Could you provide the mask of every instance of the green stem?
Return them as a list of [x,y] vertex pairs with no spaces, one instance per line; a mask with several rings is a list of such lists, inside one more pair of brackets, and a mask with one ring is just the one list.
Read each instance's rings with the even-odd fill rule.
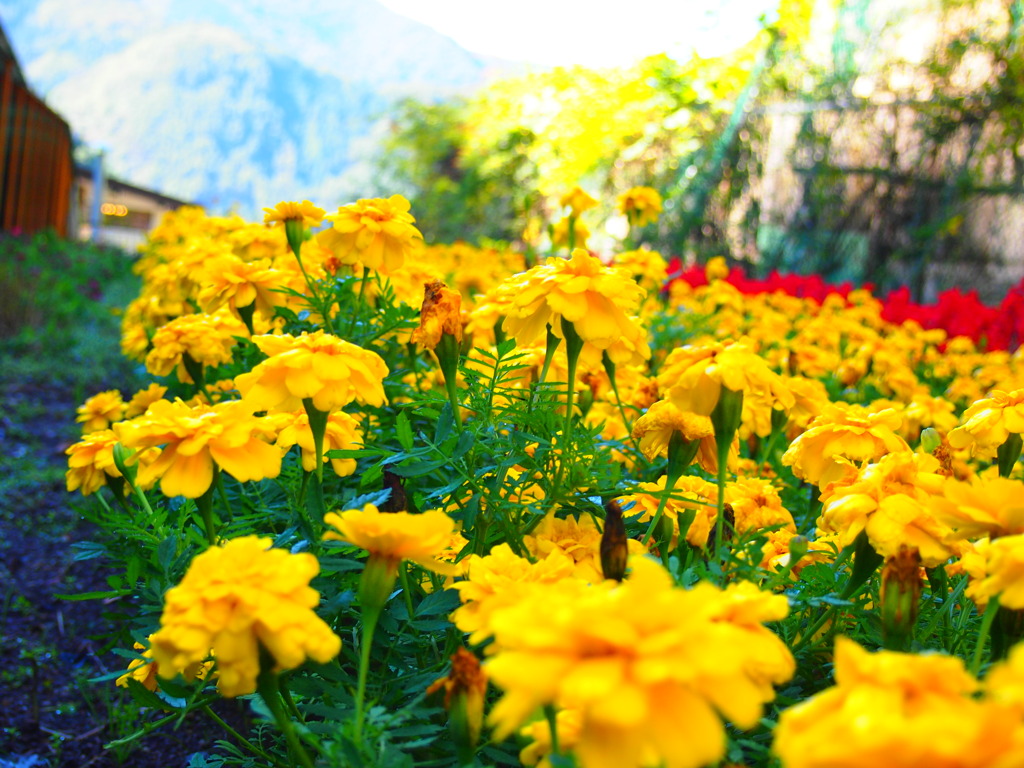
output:
[[717,451],[718,467],[717,477],[718,485],[714,559],[720,565],[724,581],[725,563],[725,554],[723,550],[725,518],[725,489],[728,457],[733,440],[740,426],[744,394],[742,390],[733,390],[722,385],[718,401],[711,414]]
[[399,578],[402,589],[405,605],[410,623],[413,619],[414,609],[411,594],[409,587],[408,570],[404,563],[399,566]]
[[351,338],[354,332],[357,320],[364,301],[365,291],[367,281],[370,270],[368,267],[364,267],[360,284],[360,288],[357,297],[356,307],[354,309],[346,335]]
[[[288,242],[297,262],[306,284],[312,296],[314,309],[319,311],[324,320],[324,326],[328,333],[335,335],[330,316],[330,309],[318,291],[315,283],[306,271],[300,254],[303,237],[295,236],[293,232],[288,232]],[[286,230],[288,222],[286,222]]]
[[192,379],[197,389],[205,398],[208,403],[212,404],[213,401],[205,385],[205,377],[203,363],[196,361],[187,351],[182,353],[182,362],[185,369]]
[[568,366],[565,421],[563,427],[561,445],[561,455],[557,457],[558,463],[553,497],[557,499],[560,491],[565,468],[572,460],[572,449],[574,420],[573,415],[573,403],[575,391],[575,385],[578,362],[584,343],[577,333],[572,323],[562,318],[562,328],[566,343]]
[[225,517],[226,519],[230,517],[231,504],[226,492],[225,485],[223,479],[223,473],[218,471],[216,474],[215,484],[225,510]]
[[985,644],[988,639],[993,622],[999,609],[999,605],[998,596],[994,596],[990,600],[983,615],[981,625],[978,634],[970,668],[971,673],[977,677],[981,667],[983,652]]
[[545,716],[549,725],[551,737],[551,755],[561,755],[557,726],[557,714],[553,705],[548,704],[543,707]]
[[435,351],[444,380],[448,399],[452,409],[454,421],[459,432],[463,428],[457,381],[458,375],[459,351],[458,344],[454,336],[448,333],[443,333]]
[[214,472],[214,478],[209,487],[203,494],[196,499],[196,505],[201,514],[205,530],[207,540],[210,546],[215,546],[217,541],[217,534],[213,516],[213,498],[219,470],[215,465]]
[[[261,659],[261,671],[257,679],[257,690],[273,716],[276,724],[283,733],[289,746],[289,750],[293,757],[304,768],[314,768],[313,761],[301,743],[295,730],[293,721],[285,710],[280,696],[278,676],[267,662],[270,659]],[[268,656],[267,653],[260,656]]]
[[240,307],[236,307],[239,316],[242,320],[250,334],[250,337],[255,335],[255,332],[253,322],[253,317],[256,304],[255,299],[253,303]]
[[662,517],[670,496],[681,474],[668,474],[666,478],[665,490],[659,501],[659,505],[646,532],[640,542],[646,547]]
[[717,443],[718,463],[717,482],[718,486],[717,499],[717,513],[715,529],[715,559],[723,568],[724,574],[724,555],[723,551],[725,516],[725,490],[727,475],[727,465],[730,443]]
[[208,705],[204,705],[200,709],[230,735],[243,746],[254,754],[276,765],[281,765],[275,758],[260,748],[238,732],[225,721],[216,714]]
[[323,445],[329,413],[316,408],[311,398],[304,398],[302,402],[307,416],[314,443],[316,465],[315,469],[317,480],[322,483],[323,473]]
[[603,354],[604,367],[608,374],[611,387],[615,396],[617,408],[623,422],[628,437],[638,455],[640,454],[639,445],[639,441],[633,437],[630,420],[627,416],[617,385],[615,365],[611,362],[606,350]]
[[279,692],[288,710],[293,718],[299,722],[305,724],[305,720],[295,704],[288,687],[286,678],[283,676],[279,676]]
[[147,513],[152,518],[154,515],[153,511],[144,492],[138,486],[133,483],[129,483],[136,497]]
[[542,386],[546,380],[553,357],[561,341],[559,337],[553,333],[550,324],[546,328],[546,345],[545,356],[539,376],[535,386],[535,394],[530,400],[530,407],[531,411]]
[[361,646],[360,647],[360,661],[358,673],[357,690],[355,701],[356,716],[355,731],[355,741],[361,745],[363,727],[365,716],[365,694],[372,642],[375,630],[382,608],[376,605],[365,612]]
[[794,645],[792,650],[794,654],[808,644],[815,636],[818,632],[834,615],[836,611],[836,606],[830,606],[807,630],[801,639]]
[[[304,472],[303,485],[310,486],[304,503],[300,505],[300,510],[308,527],[307,535],[311,537],[311,541],[317,541],[322,531],[323,520],[327,513],[323,490],[322,482],[316,477],[314,473]],[[313,482],[308,482],[311,477]]]

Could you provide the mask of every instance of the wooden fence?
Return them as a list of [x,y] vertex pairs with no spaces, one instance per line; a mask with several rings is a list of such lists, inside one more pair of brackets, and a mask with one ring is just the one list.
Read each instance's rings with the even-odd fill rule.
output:
[[50,227],[64,237],[67,233],[73,174],[71,131],[68,124],[25,87],[14,80],[14,60],[7,60],[3,66],[3,75],[0,81],[0,231],[31,233]]

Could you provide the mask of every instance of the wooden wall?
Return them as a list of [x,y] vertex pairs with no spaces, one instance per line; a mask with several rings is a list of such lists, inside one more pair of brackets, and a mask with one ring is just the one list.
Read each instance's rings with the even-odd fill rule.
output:
[[68,124],[25,87],[14,81],[14,61],[9,60],[4,63],[3,74],[0,80],[0,231],[31,233],[50,227],[62,236],[67,236],[73,174],[71,133]]

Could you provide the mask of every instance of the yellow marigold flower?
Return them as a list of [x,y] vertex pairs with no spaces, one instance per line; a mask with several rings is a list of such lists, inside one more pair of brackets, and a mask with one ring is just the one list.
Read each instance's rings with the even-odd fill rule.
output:
[[[553,224],[551,232],[552,245],[555,247],[569,247],[569,235],[570,217],[564,217]],[[588,240],[591,234],[589,227],[583,222],[579,220],[574,220],[572,225],[573,237],[573,248],[579,248],[586,249]]]
[[144,415],[132,420],[116,424],[114,428],[117,439],[128,448],[162,447],[160,454],[152,464],[139,468],[138,481],[143,487],[160,478],[160,488],[165,495],[198,498],[213,484],[215,465],[241,482],[278,477],[281,465],[281,452],[267,442],[273,438],[273,426],[267,420],[255,417],[247,404],[237,401],[191,407],[180,400],[172,401],[161,400],[153,404]]
[[[547,719],[539,719],[521,729],[519,734],[530,739],[531,743],[520,751],[519,758],[524,766],[537,766],[537,768],[551,768],[549,757],[552,751],[551,729]],[[556,725],[559,747],[563,753],[574,749],[579,740],[582,723],[582,713],[575,709],[564,709],[557,712]],[[657,765],[657,759],[644,760],[643,765]]]
[[791,535],[796,533],[795,522],[790,512],[784,507],[778,490],[769,480],[750,477],[738,477],[735,481],[728,483],[725,489],[725,502],[730,505],[734,518],[734,526],[737,532],[742,533],[780,526],[782,530],[789,531]]
[[657,220],[662,210],[662,199],[659,193],[651,187],[639,186],[630,189],[618,197],[618,210],[627,217],[631,226],[643,227]]
[[464,762],[471,762],[483,723],[484,705],[488,681],[476,656],[465,648],[459,647],[451,657],[451,673],[433,683],[426,690],[427,696],[440,690],[445,690],[444,705],[449,714],[450,729]]
[[956,531],[950,538],[960,540],[989,536],[993,538],[1010,535],[1024,534],[1024,482],[1000,477],[977,477],[971,483],[952,479],[946,481],[943,487],[943,497],[935,500],[933,504],[935,516]]
[[948,439],[951,446],[956,449],[971,447],[972,453],[984,458],[991,458],[1010,435],[1024,433],[1024,388],[1008,392],[996,389],[986,398],[974,402],[963,414],[960,425],[949,433]]
[[83,424],[82,430],[85,434],[108,429],[112,423],[121,420],[124,416],[126,407],[122,399],[121,393],[115,389],[99,393],[87,399],[84,404],[78,407],[76,421]]
[[285,223],[289,221],[295,221],[302,222],[305,226],[314,227],[320,225],[324,218],[325,211],[307,200],[300,202],[281,202],[272,208],[262,208],[265,213],[264,224],[268,226],[273,226],[278,223]]
[[705,276],[709,283],[714,283],[725,279],[729,273],[729,269],[726,260],[723,256],[717,256],[708,260],[705,267]]
[[827,389],[822,381],[802,376],[783,376],[783,381],[787,388],[794,394],[794,404],[788,413],[787,432],[792,440],[812,422],[830,402]]
[[817,524],[822,532],[836,534],[840,548],[852,544],[861,531],[865,531],[874,549],[886,558],[896,557],[902,547],[918,551],[925,566],[936,567],[953,555],[946,541],[952,530],[932,511],[942,494],[946,479],[940,473],[939,461],[927,454],[899,451],[883,456],[875,463],[865,465],[855,473],[831,484],[824,490],[822,513]]
[[131,398],[126,407],[124,418],[130,419],[142,414],[155,402],[162,399],[167,391],[167,387],[154,382],[145,389],[139,391]]
[[218,676],[218,691],[228,698],[255,692],[262,646],[273,658],[276,671],[298,668],[308,657],[324,664],[339,653],[341,641],[314,612],[320,596],[308,583],[320,570],[314,555],[271,548],[272,539],[249,536],[228,541],[207,550],[193,560],[180,584],[166,592],[160,630],[152,636],[152,654],[161,677],[169,678],[214,655]]
[[814,541],[807,541],[803,536],[794,536],[792,531],[784,529],[767,532],[765,544],[762,546],[760,568],[776,570],[788,567],[793,559],[794,541],[801,542],[799,553],[801,557],[792,567],[791,576],[795,577],[807,565],[817,562],[832,562],[836,553],[836,548],[830,537],[823,536]]
[[598,205],[598,201],[592,197],[578,186],[576,186],[560,197],[560,206],[564,208],[567,207],[571,208],[571,215],[577,217],[582,213],[595,207]]
[[184,315],[169,322],[157,330],[152,339],[153,348],[148,354],[145,361],[146,369],[155,376],[166,376],[175,370],[179,381],[189,383],[193,381],[185,366],[184,355],[188,354],[196,363],[211,367],[230,362],[237,337],[248,337],[248,331],[243,323],[227,313]]
[[1024,534],[1002,536],[992,541],[984,540],[976,545],[975,550],[978,560],[973,565],[975,573],[968,572],[971,578],[966,594],[980,606],[985,606],[994,597],[998,597],[1000,606],[1013,610],[1024,609]]
[[[120,687],[128,687],[128,679],[134,679],[150,691],[156,691],[157,687],[158,664],[153,660],[152,648],[135,642],[133,648],[138,651],[142,651],[141,657],[131,661],[125,673],[116,679],[115,684]],[[213,665],[213,660],[204,662],[198,662],[186,668],[183,672],[183,676],[187,679],[205,679]],[[152,635],[147,640],[152,643]]]
[[835,669],[836,685],[783,712],[776,727],[773,749],[787,768],[832,768],[836,766],[884,766],[896,768],[945,765],[951,768],[974,768],[1024,765],[1020,749],[1020,719],[1011,709],[971,697],[978,685],[958,658],[937,654],[918,655],[883,651],[870,654],[845,637],[836,638]]
[[365,267],[387,275],[401,268],[406,258],[422,245],[422,233],[414,226],[415,218],[409,213],[410,203],[403,196],[395,194],[388,198],[359,199],[356,203],[340,207],[336,214],[325,216],[333,225],[316,236],[318,243],[333,252],[342,264],[360,263]]
[[1019,643],[1011,649],[1007,659],[993,666],[989,671],[984,682],[984,690],[986,698],[1015,709],[1020,715],[1024,717],[1024,643]]
[[649,291],[657,291],[661,289],[667,279],[667,262],[658,251],[644,248],[620,253],[613,257],[613,266],[628,273],[636,282]]
[[156,691],[157,687],[157,666],[152,660],[152,650],[136,641],[133,646],[133,650],[142,651],[141,658],[134,659],[129,664],[126,673],[116,679],[115,685],[119,687],[128,687],[128,679],[134,679],[150,691]]
[[[691,509],[695,512],[695,516],[686,533],[685,538],[689,544],[702,549],[706,547],[717,518],[717,485],[695,476],[684,476],[677,479],[663,512],[665,518],[671,520],[678,534],[679,517]],[[640,482],[641,492],[620,497],[616,500],[624,509],[624,513],[628,518],[640,513],[640,522],[650,521],[655,515],[666,487],[667,475],[662,475],[656,483]],[[627,504],[633,504],[633,508],[627,508]]]
[[843,474],[842,458],[857,462],[876,460],[888,453],[910,451],[909,445],[896,433],[902,420],[892,408],[874,414],[864,407],[841,402],[827,405],[818,417],[811,422],[806,432],[796,438],[782,458],[783,464],[791,467],[797,476],[823,488]]
[[78,489],[84,495],[90,495],[106,484],[108,478],[118,478],[123,477],[113,462],[113,447],[119,442],[116,436],[110,428],[86,434],[81,441],[70,446],[65,452],[69,457],[66,478],[67,489],[70,493]]
[[934,397],[926,392],[916,392],[909,401],[898,408],[902,421],[899,433],[909,443],[918,441],[923,428],[933,428],[943,435],[948,435],[958,422],[954,413],[955,407],[954,403],[943,397]]
[[[575,563],[575,576],[580,580],[592,583],[602,581],[604,577],[601,564],[600,547],[602,532],[591,517],[583,516],[578,519],[571,515],[559,519],[552,510],[536,527],[532,534],[523,537],[523,543],[533,557],[539,560],[546,558],[550,553],[557,550],[570,558]],[[626,544],[631,554],[643,554],[645,549],[641,543],[632,539]]]
[[[303,470],[310,472],[316,469],[316,456],[314,439],[308,415],[305,411],[297,411],[293,413],[274,414],[270,417],[280,430],[275,444],[286,450],[295,445],[300,445]],[[324,462],[328,461],[327,451],[337,449],[357,449],[363,447],[363,434],[356,419],[343,411],[333,411],[327,417],[325,433],[323,441]],[[344,477],[353,474],[356,468],[356,459],[329,459],[337,476]]]
[[787,612],[786,597],[764,594],[748,582],[721,589],[705,582],[687,590],[676,588],[668,572],[648,558],[634,558],[629,580],[563,589],[561,584],[534,590],[515,603],[496,612],[491,622],[495,637],[486,669],[492,680],[506,692],[489,715],[499,739],[512,732],[542,705],[579,709],[582,721],[575,753],[586,768],[629,768],[660,763],[670,768],[696,768],[722,759],[727,741],[722,717],[743,730],[757,725],[764,704],[774,698],[773,685],[790,679],[796,666],[785,644],[762,625],[783,618]]
[[575,577],[575,562],[560,550],[554,550],[546,557],[534,563],[515,554],[508,544],[500,544],[492,549],[488,556],[470,555],[465,561],[468,578],[453,585],[460,595],[462,606],[452,613],[451,619],[460,630],[470,635],[469,640],[474,646],[492,635],[491,618],[500,608],[514,604],[538,585],[556,584],[568,580],[582,584]]
[[[643,331],[630,317],[637,307],[644,293],[637,284],[616,270],[607,267],[586,251],[579,248],[573,251],[571,260],[555,258],[522,274],[511,277],[501,287],[505,301],[505,332],[516,339],[518,345],[527,346],[544,337],[546,328],[549,324],[555,334],[562,335],[561,320],[571,322],[581,339],[597,348],[607,350],[615,363],[639,362],[650,355]],[[624,340],[635,346],[636,353],[625,350],[621,356],[615,346]]]
[[205,312],[212,313],[226,304],[234,316],[240,319],[239,309],[249,307],[254,309],[267,319],[273,318],[277,306],[285,306],[290,298],[279,290],[285,286],[287,274],[272,268],[265,262],[246,262],[230,253],[209,260],[205,266],[202,286],[197,297],[200,308]]
[[321,331],[295,337],[288,335],[262,335],[253,337],[253,342],[268,358],[255,366],[253,371],[236,376],[235,384],[243,399],[251,402],[256,409],[295,411],[301,409],[303,400],[310,399],[318,411],[329,412],[355,401],[380,406],[386,403],[382,380],[388,375],[388,368],[379,355]]
[[432,350],[436,348],[444,334],[452,335],[457,345],[462,343],[463,329],[461,315],[461,295],[445,286],[439,279],[424,285],[424,298],[422,303],[419,327],[413,330],[411,338],[412,342]]
[[766,362],[744,341],[727,344],[710,341],[699,345],[689,345],[673,350],[666,359],[658,378],[658,383],[679,410],[710,416],[720,398],[722,388],[744,393],[745,399],[755,400],[768,408],[778,405],[785,411],[793,407],[795,399],[780,376],[769,368]]
[[329,512],[323,521],[333,528],[324,534],[324,540],[344,541],[366,550],[372,558],[378,558],[396,564],[404,560],[415,563],[428,570],[445,575],[457,573],[458,569],[440,559],[449,546],[456,527],[454,521],[439,509],[416,514],[406,512],[382,513],[371,503],[360,509],[353,509],[342,512]]
[[647,412],[638,418],[632,428],[632,438],[638,440],[641,452],[650,460],[667,455],[669,443],[674,433],[678,432],[687,441],[700,441],[697,457],[698,464],[711,473],[717,472],[717,446],[713,433],[713,426],[709,417],[679,410],[671,401],[659,400],[651,405]]

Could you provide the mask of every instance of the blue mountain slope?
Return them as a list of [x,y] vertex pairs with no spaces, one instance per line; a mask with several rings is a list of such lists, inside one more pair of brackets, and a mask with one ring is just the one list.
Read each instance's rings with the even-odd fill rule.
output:
[[247,216],[282,199],[311,198],[328,207],[365,193],[375,126],[396,98],[407,94],[430,99],[470,88],[508,65],[471,54],[428,27],[398,15],[371,0],[306,0],[298,13],[296,4],[267,0],[0,0],[0,15],[30,82],[89,145],[106,148],[110,172],[137,183],[225,210],[233,206]]

